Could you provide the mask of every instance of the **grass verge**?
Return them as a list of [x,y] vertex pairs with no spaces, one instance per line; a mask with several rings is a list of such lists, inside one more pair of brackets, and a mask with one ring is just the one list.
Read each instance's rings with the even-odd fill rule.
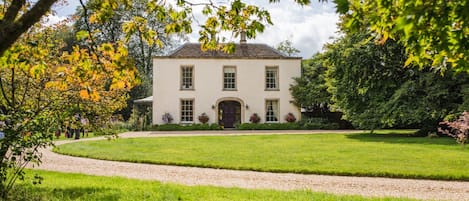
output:
[[58,146],[55,151],[64,154],[102,159],[143,163],[162,164],[203,167],[274,172],[291,172],[296,173],[359,176],[373,176],[403,178],[436,179],[449,180],[469,180],[469,150],[462,149],[450,138],[438,138],[412,137],[410,132],[386,132],[380,131],[375,134],[362,133],[356,134],[326,134],[304,135],[268,135],[246,136],[214,136],[119,139],[114,141],[100,141],[80,142]]
[[11,200],[60,201],[67,201],[71,200],[78,201],[108,201],[163,200],[167,201],[178,200],[188,200],[195,201],[199,200],[222,201],[236,201],[240,200],[261,201],[277,201],[291,200],[300,201],[304,200],[347,201],[354,201],[401,200],[403,201],[411,199],[387,198],[367,198],[359,196],[340,196],[331,194],[319,193],[303,190],[297,191],[254,190],[235,188],[227,188],[204,186],[195,186],[191,187],[187,186],[172,184],[163,184],[159,182],[151,181],[146,181],[116,177],[108,177],[92,176],[80,174],[71,174],[43,171],[29,170],[27,175],[34,173],[41,175],[44,179],[41,185],[33,185],[27,182],[28,179],[18,185]]

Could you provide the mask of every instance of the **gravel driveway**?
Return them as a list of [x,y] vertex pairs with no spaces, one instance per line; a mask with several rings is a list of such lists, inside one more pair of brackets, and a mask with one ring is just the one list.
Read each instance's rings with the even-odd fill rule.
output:
[[[48,149],[43,151],[43,163],[36,169],[104,176],[118,176],[146,180],[152,180],[189,185],[206,185],[226,187],[235,187],[257,189],[264,189],[287,190],[306,189],[314,191],[341,194],[384,197],[383,196],[412,198],[428,200],[469,200],[469,182],[445,181],[383,178],[315,175],[309,175],[285,173],[272,173],[248,171],[225,170],[219,169],[188,167],[142,164],[108,161],[68,156],[56,154]],[[224,131],[210,132],[204,131],[202,132],[130,132],[119,135],[124,138],[139,137],[191,136],[200,135],[246,135],[253,134],[253,131]],[[307,133],[317,133],[321,131],[275,131],[275,133],[271,131],[254,131],[258,134],[272,134],[290,133],[294,134]],[[56,145],[77,141],[58,141]],[[102,138],[88,138],[79,141],[104,139]]]

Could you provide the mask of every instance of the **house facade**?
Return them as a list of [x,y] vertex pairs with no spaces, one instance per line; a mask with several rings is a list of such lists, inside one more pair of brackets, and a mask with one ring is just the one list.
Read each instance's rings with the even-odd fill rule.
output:
[[236,45],[235,53],[229,54],[219,51],[200,51],[200,44],[185,44],[167,56],[159,56],[153,59],[153,124],[164,124],[163,115],[170,114],[173,119],[172,123],[186,124],[199,123],[198,117],[204,113],[209,117],[208,123],[217,123],[227,128],[231,128],[240,123],[248,123],[251,116],[256,112],[260,118],[260,123],[281,123],[286,122],[285,117],[288,113],[292,113],[298,120],[301,116],[300,109],[294,105],[289,89],[294,77],[301,77],[301,58],[287,56],[264,44],[249,44],[244,42]]

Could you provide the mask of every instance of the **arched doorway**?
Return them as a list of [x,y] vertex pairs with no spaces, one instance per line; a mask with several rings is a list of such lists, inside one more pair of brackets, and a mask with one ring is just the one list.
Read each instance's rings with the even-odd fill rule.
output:
[[218,110],[219,124],[223,126],[225,127],[223,128],[234,128],[236,124],[242,123],[241,122],[241,106],[240,102],[232,100],[225,100],[227,101],[223,101],[219,102],[218,106]]

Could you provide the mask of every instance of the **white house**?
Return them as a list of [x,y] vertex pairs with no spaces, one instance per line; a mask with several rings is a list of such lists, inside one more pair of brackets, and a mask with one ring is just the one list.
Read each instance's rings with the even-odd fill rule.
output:
[[292,77],[301,77],[301,58],[287,56],[264,44],[250,44],[242,40],[240,44],[236,44],[236,51],[230,55],[220,51],[201,51],[200,44],[187,43],[167,56],[154,57],[153,64],[153,124],[164,124],[162,116],[167,112],[174,118],[173,123],[187,124],[194,123],[200,123],[197,117],[204,113],[209,116],[209,123],[217,123],[227,128],[233,127],[238,123],[249,123],[250,116],[257,113],[263,123],[286,122],[285,117],[288,113],[292,113],[298,120],[301,116],[300,109],[293,104],[293,99],[290,93],[289,88],[293,81]]

